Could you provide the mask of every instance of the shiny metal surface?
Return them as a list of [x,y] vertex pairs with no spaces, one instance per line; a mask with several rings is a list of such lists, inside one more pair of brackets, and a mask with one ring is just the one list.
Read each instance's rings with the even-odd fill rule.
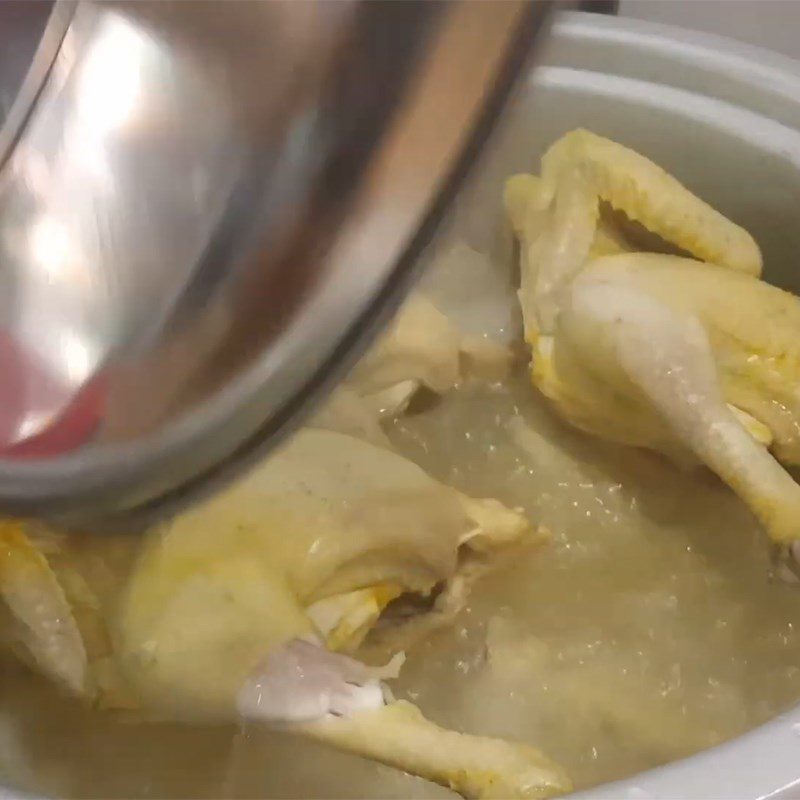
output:
[[218,223],[236,178],[236,141],[223,96],[182,62],[173,63],[160,44],[123,15],[83,4],[65,9],[72,16],[29,118],[10,146],[0,183],[0,252],[4,358],[11,376],[0,403],[5,414],[0,432],[7,443],[13,445],[47,429],[100,368],[123,347],[134,347],[163,324]]
[[[473,246],[486,249],[495,242],[496,222],[502,213],[497,196],[505,176],[528,167],[551,141],[570,127],[583,124],[647,152],[675,173],[691,172],[695,189],[746,225],[763,245],[772,281],[800,290],[796,257],[800,244],[796,213],[800,198],[800,63],[763,50],[713,36],[658,25],[577,14],[567,15],[554,26],[551,42],[543,56],[544,67],[531,76],[526,90],[467,195],[463,196],[452,223]],[[579,793],[580,800],[647,800],[685,798],[692,800],[755,800],[800,798],[800,769],[798,762],[800,707],[795,707],[771,722],[725,744],[649,772]],[[33,796],[18,789],[0,787],[2,800],[27,800]]]
[[160,510],[263,452],[364,345],[372,328],[396,303],[412,263],[508,92],[549,3],[371,3],[367,2],[121,3],[57,0],[34,60],[0,131],[0,364],[0,507],[19,512],[112,514],[138,508]]

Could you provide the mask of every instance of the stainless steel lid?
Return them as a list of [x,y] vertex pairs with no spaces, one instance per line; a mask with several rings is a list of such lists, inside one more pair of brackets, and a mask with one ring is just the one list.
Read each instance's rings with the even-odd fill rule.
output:
[[16,512],[105,514],[165,508],[264,451],[350,362],[399,296],[412,265],[505,99],[546,13],[548,2],[386,2],[110,3],[60,1],[0,4],[1,100],[5,116],[0,145],[0,507]]

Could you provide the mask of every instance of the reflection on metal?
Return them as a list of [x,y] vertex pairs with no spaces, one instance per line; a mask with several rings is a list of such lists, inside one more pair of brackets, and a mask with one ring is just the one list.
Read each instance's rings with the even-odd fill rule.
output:
[[119,512],[143,506],[161,508],[270,445],[361,347],[400,294],[410,262],[503,101],[545,13],[546,3],[331,3],[323,1],[225,4],[58,2],[0,134],[0,355],[5,380],[0,389],[0,505],[17,510]]

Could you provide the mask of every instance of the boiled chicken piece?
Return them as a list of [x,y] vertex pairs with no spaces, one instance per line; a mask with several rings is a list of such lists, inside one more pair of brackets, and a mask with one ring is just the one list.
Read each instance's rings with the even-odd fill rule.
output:
[[[191,700],[185,704],[193,714],[202,711],[196,699],[200,695],[209,714],[216,707],[226,713],[244,676],[225,669],[225,682],[212,674],[187,676],[184,655],[209,646],[220,658],[229,654],[248,671],[273,642],[312,633],[338,637],[340,649],[353,650],[361,638],[359,615],[383,607],[404,592],[424,597],[436,589],[441,596],[475,559],[483,559],[523,539],[538,539],[524,516],[491,500],[475,500],[435,481],[413,463],[392,452],[335,432],[307,429],[299,432],[288,445],[230,489],[180,516],[153,535],[127,588],[120,618],[124,656],[145,696],[151,696],[157,705],[180,702],[184,684]],[[212,631],[227,632],[255,655],[251,664],[234,648],[226,649],[201,626],[184,626],[185,612],[204,620]],[[161,657],[151,660],[147,649],[163,640]],[[181,580],[185,558],[197,568]],[[341,625],[354,630],[354,640],[342,639]],[[183,604],[203,606],[203,614],[186,611]],[[262,615],[261,607],[274,607],[275,614]],[[160,696],[159,687],[165,682],[168,687]],[[200,692],[198,682],[208,683]]]
[[[750,235],[693,195],[653,163],[622,146],[581,130],[556,142],[542,160],[542,176],[516,176],[506,185],[506,208],[520,242],[521,276],[520,302],[533,355],[531,379],[564,418],[593,435],[664,452],[678,461],[697,459],[712,469],[744,499],[776,542],[788,543],[800,538],[800,488],[781,465],[800,463],[800,300],[760,280],[761,256]],[[661,237],[667,244],[694,257],[628,251],[632,244],[599,213],[600,200]]]
[[[74,587],[65,585],[75,577],[78,554],[70,554],[70,537],[38,544],[31,525],[7,523],[0,553],[0,591],[20,628],[16,644],[36,666],[76,694],[108,706],[134,709],[151,718],[186,720],[233,720],[242,715],[421,775],[470,796],[541,797],[568,790],[570,784],[560,769],[530,745],[463,735],[436,727],[408,702],[394,701],[384,681],[396,676],[403,657],[399,654],[384,668],[367,667],[354,653],[378,622],[392,626],[390,603],[405,596],[430,597],[431,614],[457,611],[478,565],[485,566],[524,541],[535,543],[542,538],[520,513],[491,500],[473,499],[435,481],[411,462],[385,448],[335,431],[307,428],[250,474],[227,490],[148,533],[134,560],[122,559],[116,591],[109,591],[107,578],[79,569],[97,602],[76,606]],[[102,639],[91,632],[102,627],[113,644],[112,659],[104,658]],[[405,619],[393,623],[402,632]]]
[[[413,398],[422,387],[442,396],[467,380],[498,381],[508,373],[511,362],[511,351],[508,341],[466,330],[440,311],[435,304],[422,293],[414,293],[403,305],[388,330],[356,366],[346,380],[337,387],[308,424],[312,427],[345,433],[385,447],[390,446],[380,421],[403,414]],[[463,246],[448,253],[447,262],[475,262],[476,255]],[[494,321],[503,318],[497,299],[492,299],[489,316]]]
[[379,445],[390,446],[380,421],[404,413],[412,399],[422,387],[441,396],[468,380],[496,382],[508,375],[512,360],[511,342],[516,331],[515,311],[510,280],[504,280],[491,260],[461,242],[457,242],[434,257],[423,279],[423,288],[413,293],[401,307],[389,327],[309,422],[310,426],[350,434]]
[[88,661],[84,643],[69,601],[61,584],[43,554],[26,535],[21,523],[3,520],[0,524],[0,594],[10,613],[12,630],[7,635],[9,640],[26,659],[33,662],[38,669],[73,693],[82,694],[90,691]]
[[[541,179],[515,179],[507,189],[507,203],[513,224],[522,233],[523,263],[527,265],[522,276],[521,302],[527,331],[550,332],[563,300],[563,294],[589,257],[595,237],[601,200],[666,241],[699,259],[757,276],[761,273],[762,260],[759,248],[747,231],[730,221],[697,197],[657,165],[630,149],[585,130],[576,130],[562,137],[543,155]],[[527,187],[533,224],[519,222],[526,214],[524,199]],[[543,227],[536,224],[536,218],[543,216],[548,220]]]
[[[574,282],[568,304],[560,315],[549,364],[558,375],[563,361],[574,360],[561,374],[577,369],[601,378],[603,389],[591,398],[599,413],[590,423],[595,434],[608,435],[602,419],[623,413],[627,421],[616,425],[628,442],[670,451],[682,445],[726,481],[754,511],[774,540],[785,544],[800,537],[800,488],[754,433],[758,423],[770,430],[773,452],[797,464],[797,400],[790,396],[798,378],[791,373],[800,363],[794,332],[800,332],[800,304],[794,297],[754,279],[712,265],[692,264],[669,255],[619,255],[597,260]],[[559,390],[547,385],[547,358],[540,366],[544,391],[557,400]],[[746,413],[735,415],[729,403]],[[784,374],[774,368],[782,362]]]
[[445,393],[457,384],[460,377],[460,334],[446,316],[422,295],[412,295],[403,306],[387,332],[356,366],[345,384],[360,396],[380,415],[400,413],[420,386],[425,386],[437,393]]
[[153,536],[125,595],[119,629],[123,667],[146,706],[182,718],[228,718],[237,711],[436,780],[469,796],[489,796],[495,787],[506,796],[542,796],[567,787],[562,773],[532,747],[465,736],[438,729],[409,704],[390,701],[378,671],[330,648],[353,651],[386,603],[408,592],[423,596],[457,579],[472,553],[484,557],[531,534],[524,517],[491,501],[472,500],[432,480],[419,467],[389,451],[330,431],[306,430],[232,490],[177,519]]
[[542,158],[542,181],[553,192],[567,181],[567,176],[578,175],[595,196],[662,238],[701,260],[738,270],[757,277],[761,274],[762,260],[758,246],[748,232],[732,222],[692,193],[672,176],[650,160],[630,149],[584,130],[577,130],[559,139]]
[[420,387],[424,387],[438,394],[444,394],[469,377],[481,379],[498,380],[507,373],[510,362],[510,349],[506,343],[465,331],[458,326],[422,293],[416,293],[407,299],[389,329],[357,365],[345,382],[345,386],[362,398],[367,408],[381,416],[400,414]]
[[295,639],[273,653],[240,692],[238,702],[240,713],[246,717],[284,724],[289,731],[421,776],[459,792],[463,797],[486,798],[540,798],[562,793],[570,788],[569,779],[561,769],[535,748],[526,744],[464,734],[441,728],[425,718],[417,707],[406,701],[392,699],[380,682],[381,674],[392,670],[368,668],[347,656],[329,653],[311,642]]
[[135,536],[111,532],[100,535],[60,534],[38,523],[2,519],[0,523],[0,644],[11,650],[22,660],[72,694],[98,705],[116,708],[135,708],[136,701],[120,675],[112,641],[112,616],[121,589],[131,572],[142,540]]

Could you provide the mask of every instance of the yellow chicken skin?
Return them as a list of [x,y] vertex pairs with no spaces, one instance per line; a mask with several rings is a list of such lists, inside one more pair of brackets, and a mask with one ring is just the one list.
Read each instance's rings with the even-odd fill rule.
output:
[[8,608],[14,621],[14,637],[17,650],[36,665],[49,677],[60,683],[73,693],[82,694],[90,691],[88,660],[83,640],[64,589],[40,549],[28,538],[22,523],[4,520],[0,525],[0,595]]
[[[536,544],[549,538],[531,527],[524,515],[495,501],[470,498],[435,481],[413,463],[393,452],[380,420],[401,413],[419,387],[443,394],[466,379],[496,379],[509,365],[509,348],[463,332],[422,293],[409,298],[392,326],[306,428],[244,480],[141,538],[129,535],[66,536],[34,522],[0,521],[0,641],[20,658],[72,694],[95,705],[158,719],[260,721],[428,778],[469,797],[547,797],[570,790],[569,780],[561,769],[531,745],[463,734],[439,728],[410,703],[394,700],[382,679],[397,677],[405,648],[434,628],[452,621],[465,602],[472,583],[518,543]],[[372,668],[350,656],[374,632],[372,645],[396,653],[386,667]],[[396,619],[389,606],[400,603]],[[406,598],[416,613],[409,617]]]
[[542,157],[542,177],[527,175],[510,177],[505,188],[505,202],[512,224],[520,239],[522,268],[520,297],[528,341],[538,331],[551,332],[566,290],[591,255],[606,253],[609,240],[619,239],[601,219],[600,200],[666,241],[696,258],[756,276],[761,275],[762,261],[760,250],[749,233],[706,204],[657,165],[628,148],[582,129],[565,134]]
[[714,263],[755,276],[760,276],[762,265],[761,254],[757,244],[746,230],[733,223],[696,196],[656,164],[630,149],[585,130],[576,130],[560,138],[542,158],[542,179],[545,186],[556,195],[575,178],[597,199],[605,201],[662,238],[703,261]]
[[[383,679],[397,677],[405,648],[433,629],[451,622],[465,603],[472,583],[516,545],[543,542],[548,534],[534,530],[522,514],[495,501],[470,498],[435,481],[413,463],[394,453],[380,422],[402,412],[418,388],[444,394],[466,379],[497,378],[509,365],[509,347],[464,332],[421,293],[408,299],[392,326],[306,428],[244,480],[144,536],[60,534],[34,522],[0,521],[0,643],[72,694],[95,705],[162,719],[260,721],[422,776],[470,797],[546,797],[570,790],[565,772],[532,746],[447,731],[428,721],[413,704],[394,700]],[[372,668],[351,656],[361,646],[395,654],[386,667]]]
[[[591,434],[663,452],[679,461],[695,458],[708,466],[741,496],[776,542],[786,544],[800,538],[800,488],[780,463],[799,464],[800,401],[800,300],[760,280],[761,255],[753,239],[646,158],[618,144],[585,131],[573,131],[554,144],[542,159],[542,177],[523,175],[511,177],[505,188],[505,206],[520,244],[521,286],[519,295],[527,339],[532,348],[532,381],[567,421]],[[639,252],[600,210],[601,200],[690,257]]]
[[[520,543],[543,540],[522,514],[493,501],[470,498],[432,479],[415,464],[387,449],[336,431],[307,428],[237,484],[150,532],[132,559],[122,560],[115,593],[94,591],[96,581],[70,552],[70,538],[52,542],[47,556],[37,544],[33,526],[7,522],[0,530],[0,590],[20,628],[16,645],[32,663],[76,695],[115,708],[134,709],[149,717],[192,721],[250,719],[286,729],[436,781],[469,797],[547,797],[570,789],[563,771],[531,745],[468,735],[439,728],[410,703],[393,700],[383,680],[398,675],[401,652],[385,667],[368,667],[351,655],[376,624],[405,626],[381,614],[402,595],[432,596],[432,616],[445,605],[452,614],[463,604],[470,581],[501,554]],[[78,610],[64,584],[80,572],[94,600]],[[105,630],[112,645],[110,660],[102,637],[88,635],[92,627]]]

